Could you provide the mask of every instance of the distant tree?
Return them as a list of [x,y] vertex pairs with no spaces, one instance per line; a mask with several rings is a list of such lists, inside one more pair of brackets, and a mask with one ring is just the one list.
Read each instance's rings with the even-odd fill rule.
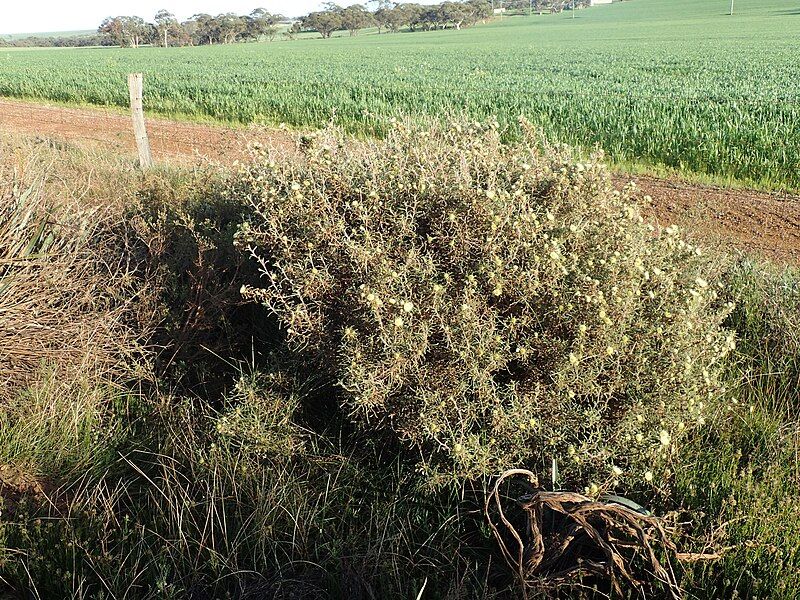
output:
[[302,30],[302,23],[299,21],[294,21],[291,25],[283,34],[288,40],[295,40],[297,36]]
[[174,34],[179,24],[178,23],[174,15],[168,11],[162,9],[157,12],[155,16],[155,22],[158,33],[159,41],[165,47],[169,46],[168,36]]
[[190,19],[180,24],[180,34],[183,40],[183,45],[187,45],[192,46],[197,45],[197,37],[198,25],[195,20]]
[[217,23],[220,41],[225,44],[229,44],[235,42],[239,36],[243,34],[247,28],[247,23],[244,18],[234,13],[219,14],[215,19]]
[[332,34],[336,31],[343,29],[342,17],[341,13],[342,9],[336,10],[327,9],[322,11],[314,12],[305,17],[302,21],[303,27],[309,29],[316,31],[324,38],[330,38]]
[[193,45],[213,44],[219,40],[219,25],[216,18],[204,13],[200,13],[195,15],[184,25],[190,33],[193,41]]
[[383,8],[393,8],[396,3],[391,0],[368,0],[365,4],[366,8],[374,13]]
[[280,15],[273,15],[263,8],[257,8],[250,13],[245,19],[246,27],[245,32],[245,36],[250,39],[258,40],[264,37],[272,41],[278,32],[277,25],[283,17]]
[[186,23],[175,22],[172,32],[172,44],[179,46],[189,46],[193,45],[193,41],[190,30],[187,28]]
[[106,36],[110,39],[114,41],[115,44],[121,47],[125,45],[125,36],[123,30],[123,26],[122,17],[107,17],[98,28],[98,33]]
[[152,43],[157,33],[156,32],[154,26],[137,16],[130,16],[128,17],[122,17],[123,21],[123,30],[129,46],[133,48],[137,48],[143,44]]
[[357,35],[358,31],[376,23],[372,15],[363,5],[355,4],[344,9],[340,12],[341,24],[342,28],[347,30],[351,36]]
[[465,21],[469,18],[469,11],[466,5],[460,2],[445,1],[441,4],[437,10],[435,19],[438,26],[444,28],[451,24],[456,29],[460,30]]
[[469,0],[465,3],[468,8],[470,24],[474,24],[479,21],[483,21],[491,17],[493,13],[491,3],[489,0]]
[[106,18],[98,28],[98,32],[112,38],[119,47],[126,46],[136,48],[143,44],[150,43],[154,40],[156,33],[155,27],[136,16],[119,16]]
[[431,22],[437,11],[430,7],[411,3],[409,4],[402,4],[397,8],[403,12],[404,18],[411,31],[415,31],[419,28],[426,29],[430,29]]
[[378,34],[382,33],[382,29],[391,30],[392,14],[394,11],[392,6],[380,6],[374,11],[373,17],[378,30]]

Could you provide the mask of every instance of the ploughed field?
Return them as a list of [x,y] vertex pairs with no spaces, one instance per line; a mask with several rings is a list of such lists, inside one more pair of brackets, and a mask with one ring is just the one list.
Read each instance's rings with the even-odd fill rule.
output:
[[146,73],[146,108],[150,112],[244,123],[286,124],[315,128],[333,120],[354,133],[381,134],[394,116],[437,117],[456,111],[481,119],[495,115],[515,136],[517,117],[524,114],[553,139],[585,148],[601,147],[613,162],[671,168],[683,173],[708,174],[717,184],[732,180],[779,189],[800,189],[800,7],[785,0],[737,0],[735,16],[727,16],[728,1],[664,0],[636,0],[559,15],[505,18],[469,30],[381,35],[364,32],[359,37],[190,48],[35,50],[0,50],[0,95],[109,106],[127,106],[126,74],[137,70]]

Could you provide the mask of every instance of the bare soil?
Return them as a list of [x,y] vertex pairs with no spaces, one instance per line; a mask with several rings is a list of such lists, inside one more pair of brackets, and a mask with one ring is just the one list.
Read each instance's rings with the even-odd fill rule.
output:
[[[136,154],[136,149],[131,117],[112,110],[89,108],[67,108],[0,98],[0,132],[19,134],[50,139],[129,154]],[[247,140],[253,138],[260,130],[231,128],[227,127],[147,118],[148,135],[154,160],[158,162],[170,161],[191,162],[201,159],[209,159],[222,162],[231,162],[246,155]],[[272,129],[269,135],[277,141],[288,141],[288,134]]]
[[8,517],[13,515],[19,502],[26,498],[37,500],[43,499],[46,495],[45,485],[39,480],[27,473],[10,465],[0,464],[0,516]]
[[[678,224],[708,243],[728,249],[736,249],[760,255],[780,263],[800,264],[800,197],[739,189],[730,189],[651,177],[615,174],[615,183],[621,186],[632,180],[637,183],[642,196],[650,196],[652,201],[644,207],[647,217],[663,225]],[[36,136],[126,153],[136,153],[130,118],[117,112],[91,108],[66,108],[4,99],[0,99],[0,132]],[[289,149],[289,133],[280,130],[246,129],[154,119],[148,119],[147,124],[153,155],[156,161],[196,162],[201,159],[228,163],[246,156],[247,141],[255,139]]]
[[615,182],[620,186],[632,180],[636,183],[642,196],[648,195],[653,199],[649,204],[643,203],[645,214],[651,219],[663,225],[677,224],[708,243],[727,250],[736,249],[758,255],[780,263],[800,264],[800,197],[741,189],[729,189],[650,177],[616,175]]

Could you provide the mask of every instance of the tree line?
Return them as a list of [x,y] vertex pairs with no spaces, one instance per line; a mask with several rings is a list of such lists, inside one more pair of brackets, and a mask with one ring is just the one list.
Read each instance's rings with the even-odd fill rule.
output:
[[338,31],[347,31],[352,37],[364,28],[377,27],[379,33],[407,28],[411,31],[467,27],[492,16],[491,0],[446,1],[436,5],[404,4],[382,0],[373,0],[370,4],[375,6],[372,10],[363,4],[355,4],[345,7],[332,2],[325,3],[323,8],[291,22],[281,15],[275,15],[260,7],[247,15],[228,13],[218,15],[198,14],[180,23],[171,12],[162,9],[156,14],[153,23],[136,16],[118,16],[105,19],[97,32],[116,45],[135,48],[147,44],[166,46],[222,44],[266,39],[273,40],[279,33],[281,23],[285,24],[283,35],[291,40],[301,32],[317,32],[324,38],[328,38]]
[[215,16],[203,13],[196,14],[187,20],[180,21],[168,10],[159,10],[151,23],[138,16],[119,16],[106,18],[98,28],[97,35],[53,37],[34,37],[4,42],[8,46],[90,46],[113,45],[136,48],[143,45],[174,46],[193,46],[265,40],[274,40],[280,33],[289,40],[304,32],[315,32],[325,39],[337,32],[346,30],[352,37],[365,28],[377,28],[378,33],[406,30],[414,32],[438,29],[460,29],[471,26],[492,16],[495,8],[520,12],[525,10],[557,12],[573,6],[587,6],[590,0],[484,0],[445,1],[434,5],[395,2],[388,0],[370,0],[367,5],[357,4],[343,7],[333,2],[326,2],[322,8],[294,21],[259,7],[246,15],[224,13]]
[[98,32],[114,42],[117,46],[134,48],[147,44],[163,46],[185,46],[213,44],[226,44],[243,41],[256,41],[262,39],[274,39],[278,32],[280,23],[286,20],[282,15],[275,15],[262,8],[257,8],[247,15],[238,15],[234,13],[226,13],[213,16],[202,12],[181,23],[170,11],[162,10],[157,12],[152,23],[136,16],[107,17],[98,28]]
[[337,31],[348,31],[352,37],[366,27],[378,27],[378,33],[385,31],[396,31],[407,28],[411,31],[452,28],[460,29],[486,19],[492,15],[492,5],[490,0],[467,0],[459,2],[446,1],[436,5],[424,5],[412,3],[400,3],[384,1],[374,2],[378,5],[372,12],[364,6],[357,4],[344,8],[334,3],[327,3],[322,11],[313,12],[300,20],[303,29],[317,32],[324,38],[328,38]]
[[503,0],[502,7],[505,11],[518,13],[533,12],[541,13],[545,12],[554,13],[560,13],[567,9],[578,8],[584,8],[590,6],[591,0]]
[[97,34],[95,35],[72,35],[50,36],[33,35],[22,38],[0,38],[0,47],[52,47],[56,48],[65,47],[80,47],[109,46],[113,45],[113,41],[102,35]]

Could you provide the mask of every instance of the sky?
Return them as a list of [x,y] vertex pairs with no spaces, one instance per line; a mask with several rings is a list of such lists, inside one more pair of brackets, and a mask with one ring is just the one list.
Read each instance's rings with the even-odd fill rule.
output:
[[322,2],[315,0],[79,0],[75,1],[61,0],[0,0],[0,34],[9,34],[72,31],[96,29],[105,17],[121,15],[135,15],[150,20],[159,9],[166,9],[175,14],[182,21],[197,13],[217,14],[227,12],[246,14],[261,6],[273,13],[283,14],[287,16],[300,16],[318,8]]

